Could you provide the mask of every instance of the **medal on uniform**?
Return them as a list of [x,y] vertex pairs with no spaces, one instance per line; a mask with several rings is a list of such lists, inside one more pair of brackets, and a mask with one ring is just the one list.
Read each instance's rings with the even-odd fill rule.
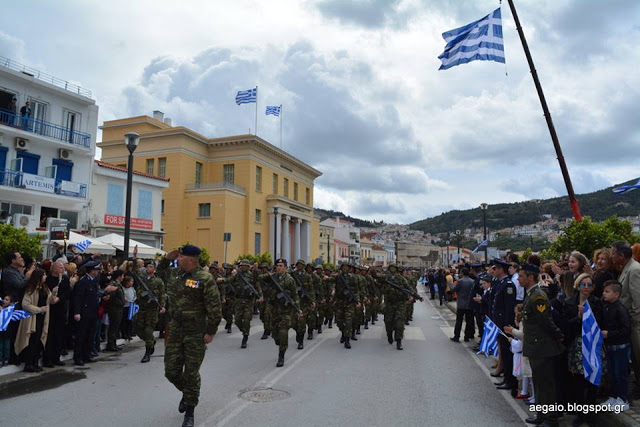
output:
[[189,279],[188,278],[185,282],[185,286],[195,289],[199,288],[200,284],[200,281]]

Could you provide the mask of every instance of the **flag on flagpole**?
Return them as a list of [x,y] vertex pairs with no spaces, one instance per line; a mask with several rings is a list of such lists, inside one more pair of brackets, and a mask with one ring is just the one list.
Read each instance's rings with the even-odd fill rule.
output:
[[476,253],[479,250],[489,246],[488,244],[488,240],[483,240],[472,252],[472,253]]
[[1,310],[0,311],[0,331],[6,331],[10,321],[15,308],[15,304],[13,304]]
[[139,305],[135,304],[136,303],[131,302],[129,308],[128,316],[128,320],[132,320],[135,315],[139,310]]
[[81,252],[83,252],[93,243],[89,240],[87,239],[73,245]]
[[640,178],[635,184],[631,184],[623,185],[616,187],[612,189],[613,193],[618,194],[624,194],[626,193],[634,190],[640,188]]
[[603,342],[603,337],[600,328],[597,323],[588,301],[585,301],[583,310],[582,325],[582,360],[584,371],[584,376],[588,381],[597,386],[600,385],[602,372],[602,356],[601,354]]
[[266,109],[266,113],[264,114],[269,115],[280,116],[280,111],[281,107],[279,106],[267,106]]
[[484,330],[483,334],[479,348],[478,354],[483,353],[487,356],[492,355],[497,356],[498,352],[498,346],[497,337],[500,332],[499,328],[487,315],[484,322]]
[[31,317],[31,313],[28,312],[24,310],[14,310],[11,316],[11,321],[18,321]]
[[438,70],[445,70],[458,65],[467,63],[475,60],[490,61],[505,63],[503,37],[501,19],[501,9],[499,8],[481,19],[459,28],[441,34],[447,43],[443,52],[438,58],[443,62]]
[[252,89],[242,91],[238,91],[235,100],[236,100],[236,104],[239,105],[249,103],[256,103],[257,101],[257,87]]

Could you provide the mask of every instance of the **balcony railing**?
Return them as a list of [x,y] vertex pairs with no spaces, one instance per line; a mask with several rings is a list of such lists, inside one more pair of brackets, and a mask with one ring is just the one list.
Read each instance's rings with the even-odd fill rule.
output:
[[90,148],[91,144],[91,135],[73,130],[41,120],[33,119],[22,119],[19,115],[0,108],[0,124],[2,124],[40,135],[52,138],[78,146]]
[[228,182],[206,182],[202,183],[189,184],[185,186],[187,191],[192,190],[208,190],[227,189],[236,191],[246,195],[246,191],[244,187],[238,186]]
[[17,171],[5,170],[0,170],[0,185],[43,192],[81,198],[86,198],[87,185],[79,183],[29,174]]
[[0,56],[0,65],[18,72],[21,72],[25,74],[36,78],[45,82],[85,97],[91,98],[92,94],[91,91],[53,76],[49,75],[38,70],[19,63],[10,59]]

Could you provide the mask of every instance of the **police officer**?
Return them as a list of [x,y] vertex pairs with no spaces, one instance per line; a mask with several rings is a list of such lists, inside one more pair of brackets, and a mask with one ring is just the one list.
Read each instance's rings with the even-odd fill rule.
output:
[[[501,259],[494,259],[493,263],[494,269],[494,277],[498,280],[493,295],[493,315],[492,319],[496,326],[502,330],[506,326],[513,326],[515,322],[516,288],[508,276],[509,263]],[[498,389],[515,389],[517,386],[517,381],[513,374],[513,354],[510,349],[510,345],[508,339],[500,333],[498,336],[498,343],[500,347],[500,357],[502,362],[504,373],[504,381],[496,383]]]
[[[73,319],[77,322],[76,337],[73,357],[75,365],[82,366],[86,363],[92,363],[96,361],[91,357],[98,316],[98,283],[96,279],[100,272],[100,263],[96,261],[90,261],[82,265],[86,273],[76,284],[74,288],[72,309],[74,314]],[[110,292],[116,289],[112,287],[106,287]]]
[[178,251],[171,251],[166,257],[170,260],[177,258],[179,267],[171,269],[167,283],[167,292],[170,302],[169,308],[171,320],[164,361],[165,365],[165,376],[183,395],[178,408],[180,413],[185,413],[183,427],[194,427],[194,410],[199,400],[201,380],[199,370],[204,358],[206,345],[211,343],[221,320],[221,303],[217,287],[210,274],[202,269],[199,264],[200,248],[192,245],[185,245]]

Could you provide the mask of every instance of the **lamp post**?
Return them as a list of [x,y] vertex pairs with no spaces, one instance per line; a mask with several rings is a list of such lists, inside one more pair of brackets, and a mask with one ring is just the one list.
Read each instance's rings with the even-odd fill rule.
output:
[[277,257],[277,249],[278,241],[277,243],[278,231],[277,223],[278,219],[277,216],[278,212],[278,208],[274,206],[274,249],[273,247],[274,253],[273,251],[274,257],[274,267],[275,265],[275,261]]
[[460,244],[461,230],[456,230],[455,235],[456,233],[457,239],[457,248],[458,262],[460,262],[460,253],[461,251]]
[[127,181],[126,199],[125,218],[124,241],[124,260],[128,259],[129,249],[130,231],[132,186],[133,164],[133,154],[139,144],[140,138],[139,134],[134,132],[130,132],[125,135],[124,142],[129,152],[128,160]]
[[489,262],[488,261],[488,251],[487,222],[487,218],[486,216],[488,205],[487,203],[481,203],[481,208],[483,212],[484,237],[484,241],[486,241],[486,244],[484,249],[485,257],[485,263]]
[[449,249],[450,241],[451,240],[446,240],[447,250],[447,261],[446,266],[449,267],[450,263]]
[[327,231],[327,263],[329,264],[331,263],[330,259],[330,235]]

